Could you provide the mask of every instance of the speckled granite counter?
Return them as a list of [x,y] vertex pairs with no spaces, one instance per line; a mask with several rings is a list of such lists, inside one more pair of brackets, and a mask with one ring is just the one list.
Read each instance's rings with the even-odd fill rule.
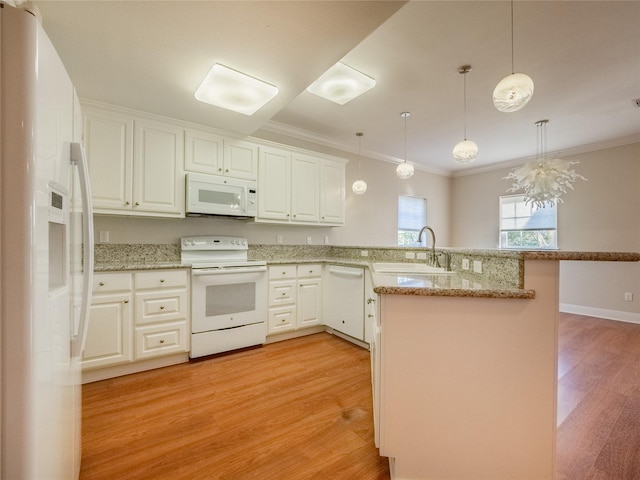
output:
[[[405,258],[408,252],[419,253],[430,249],[397,247],[386,248],[378,247],[359,247],[276,245],[249,245],[249,260],[264,260],[269,265],[312,263],[333,264],[369,268],[372,273],[374,291],[379,294],[530,299],[535,297],[535,291],[524,287],[524,265],[526,260],[612,261],[640,262],[640,253],[632,252],[527,251],[465,249],[437,249],[438,252],[445,252],[450,256],[452,269],[458,273],[441,275],[381,274],[373,273],[372,262],[421,262]],[[180,246],[176,244],[96,244],[95,255],[95,272],[190,268],[180,261]],[[460,270],[460,264],[463,258],[471,260],[481,259],[483,263],[483,274]],[[368,256],[361,256],[364,250]]]

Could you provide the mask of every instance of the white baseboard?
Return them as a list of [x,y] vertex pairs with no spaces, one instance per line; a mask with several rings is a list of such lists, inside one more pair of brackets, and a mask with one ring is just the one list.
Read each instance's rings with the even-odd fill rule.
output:
[[560,312],[582,315],[630,323],[640,324],[640,314],[629,312],[619,311],[579,305],[560,303],[559,308]]

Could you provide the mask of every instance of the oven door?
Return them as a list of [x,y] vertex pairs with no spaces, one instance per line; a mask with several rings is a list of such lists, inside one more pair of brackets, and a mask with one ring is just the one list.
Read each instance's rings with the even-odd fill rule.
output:
[[197,333],[227,329],[253,324],[266,322],[267,316],[267,282],[266,267],[260,266],[240,269],[196,269],[192,271],[192,333]]

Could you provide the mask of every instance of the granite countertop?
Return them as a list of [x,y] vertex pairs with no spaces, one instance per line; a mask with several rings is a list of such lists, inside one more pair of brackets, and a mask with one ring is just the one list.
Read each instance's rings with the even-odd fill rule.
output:
[[[502,298],[527,299],[535,298],[535,290],[516,288],[498,281],[464,272],[441,274],[381,274],[373,272],[372,260],[364,257],[360,259],[332,257],[296,257],[282,258],[256,258],[252,260],[265,260],[267,265],[306,264],[317,263],[366,268],[370,270],[374,291],[379,294],[436,296]],[[640,262],[640,253],[632,252],[607,252],[551,251],[458,250],[462,252],[476,252],[490,255],[502,253],[511,257],[516,256],[524,261],[529,260],[609,261]],[[141,262],[120,259],[96,263],[94,268],[95,272],[171,269],[185,269],[191,266],[178,261],[156,261],[152,259]]]

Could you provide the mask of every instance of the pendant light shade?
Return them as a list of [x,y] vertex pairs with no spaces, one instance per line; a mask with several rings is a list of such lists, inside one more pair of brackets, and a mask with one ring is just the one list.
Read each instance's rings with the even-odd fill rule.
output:
[[396,170],[396,174],[398,178],[403,179],[407,179],[413,176],[414,172],[414,166],[407,162],[406,146],[407,128],[407,119],[410,115],[410,112],[402,112],[400,116],[404,118],[404,161],[397,166]]
[[534,89],[533,81],[528,75],[521,73],[514,73],[501,80],[495,88],[493,94],[493,99],[494,105],[499,111],[507,113],[517,111],[524,107],[530,100],[533,95]]
[[521,109],[531,100],[534,90],[534,84],[532,79],[527,75],[523,73],[515,73],[514,64],[514,41],[513,0],[511,0],[511,60],[512,74],[502,79],[495,88],[493,94],[493,102],[496,109],[502,112],[508,113],[517,111]]
[[471,69],[471,65],[464,65],[458,68],[458,72],[463,75],[464,93],[464,140],[457,143],[453,149],[452,153],[455,160],[460,163],[470,163],[478,156],[478,147],[476,143],[467,139],[466,118],[466,75]]
[[[356,194],[360,195],[365,193],[367,189],[367,185],[365,181],[361,179],[357,179],[359,180],[354,181],[352,185],[352,191]],[[362,131],[355,134],[359,137],[358,154],[361,155],[361,140],[363,135]],[[360,164],[361,160],[359,158],[358,163],[358,178],[360,178]]]

